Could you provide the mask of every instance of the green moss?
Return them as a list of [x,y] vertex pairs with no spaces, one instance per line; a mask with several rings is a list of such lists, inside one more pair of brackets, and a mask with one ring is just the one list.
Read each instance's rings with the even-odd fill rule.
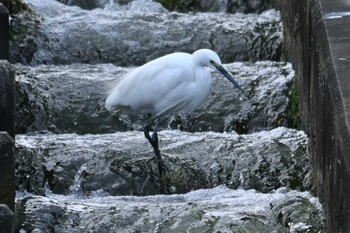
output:
[[162,0],[161,3],[165,8],[170,10],[173,9],[175,4],[176,0]]
[[167,9],[171,11],[178,10],[180,9],[178,8],[182,8],[180,3],[179,0],[160,0],[159,2]]
[[298,90],[297,85],[294,84],[292,88],[292,90],[289,97],[290,99],[290,101],[288,111],[288,127],[298,129],[300,129],[301,124],[300,109],[299,91]]
[[270,9],[271,8],[276,8],[277,7],[276,0],[271,0],[267,1],[267,3]]
[[24,0],[12,0],[10,1],[9,2],[9,8],[8,8],[10,12],[10,14],[11,16],[17,14],[28,11],[30,11],[30,8],[26,5],[27,4],[22,1]]
[[200,9],[197,9],[199,4],[197,0],[157,0],[159,2],[167,9],[170,11],[177,11],[187,13],[185,12],[193,11],[197,11]]

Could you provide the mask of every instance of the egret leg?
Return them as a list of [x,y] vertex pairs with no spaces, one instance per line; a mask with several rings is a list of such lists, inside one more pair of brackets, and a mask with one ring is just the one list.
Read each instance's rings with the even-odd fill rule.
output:
[[[159,116],[157,117],[156,117],[154,121],[152,121],[145,126],[144,130],[144,134],[152,146],[154,150],[155,154],[157,158],[159,173],[159,177],[160,193],[164,193],[163,176],[163,171],[165,166],[161,156],[159,148],[157,131],[158,131],[160,120],[161,117]],[[153,130],[152,136],[150,136],[149,132],[151,127],[154,122],[155,124],[155,126]]]

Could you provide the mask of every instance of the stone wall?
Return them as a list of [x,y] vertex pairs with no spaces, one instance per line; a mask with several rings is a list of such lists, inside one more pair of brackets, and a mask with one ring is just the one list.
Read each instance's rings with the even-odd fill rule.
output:
[[0,60],[0,131],[5,131],[9,133],[14,139],[15,135],[15,117],[14,113],[15,109],[15,93],[14,95],[15,87],[15,72],[13,67],[8,61],[4,60]]
[[6,7],[0,2],[0,46],[0,59],[8,59],[9,57],[9,13]]
[[15,73],[13,68],[8,61],[4,60],[0,60],[0,204],[5,204],[14,211],[15,203],[14,204],[15,196],[15,180],[14,176],[15,172],[15,157],[14,150],[15,142],[14,144],[15,130],[14,126],[15,124],[14,120],[15,116],[14,114],[15,106],[14,93]]
[[14,214],[7,208],[9,207],[13,212],[15,209],[15,158],[14,149],[15,143],[14,139],[15,135],[15,72],[10,63],[6,60],[9,56],[9,41],[8,43],[9,35],[9,17],[7,8],[4,7],[2,3],[8,5],[9,1],[0,1],[0,79],[0,232],[14,232]]
[[[15,144],[13,138],[11,138],[7,132],[0,131],[0,189],[0,204],[6,204],[13,212],[15,209],[15,165],[14,146]],[[1,219],[1,212],[0,217]],[[1,227],[0,230],[1,233]]]
[[307,0],[303,1],[297,0],[278,0],[277,4],[282,13],[284,28],[284,38],[288,59],[292,61],[298,78],[298,86],[301,102],[301,111],[304,127],[310,138],[310,149],[313,161],[314,170],[315,192],[324,205],[328,232],[350,232],[350,136],[349,132],[350,120],[350,27],[350,17],[343,12],[350,12],[350,5],[346,5],[345,1]]

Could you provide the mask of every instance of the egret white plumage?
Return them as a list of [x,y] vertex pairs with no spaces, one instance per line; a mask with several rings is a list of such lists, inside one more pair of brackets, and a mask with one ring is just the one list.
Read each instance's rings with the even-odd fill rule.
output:
[[[220,58],[214,51],[207,49],[200,49],[191,54],[178,52],[163,56],[147,63],[135,69],[120,80],[114,87],[106,100],[105,107],[110,110],[119,109],[128,109],[138,114],[150,113],[154,115],[149,120],[144,128],[144,134],[152,146],[156,155],[158,162],[159,173],[160,193],[164,192],[162,177],[164,165],[159,149],[157,133],[161,119],[167,115],[180,111],[191,113],[205,101],[210,92],[212,84],[212,78],[210,72],[204,67],[209,67],[220,72],[236,86],[239,90],[243,92],[242,88],[238,84],[228,72],[223,67]],[[152,136],[148,133],[154,123]]]

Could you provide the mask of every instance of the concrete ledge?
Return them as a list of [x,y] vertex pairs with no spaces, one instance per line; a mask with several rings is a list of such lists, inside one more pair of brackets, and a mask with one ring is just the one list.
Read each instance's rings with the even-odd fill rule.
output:
[[0,4],[1,2],[8,10],[10,7],[10,0],[0,0]]
[[0,233],[13,233],[15,230],[15,219],[14,214],[6,205],[2,204],[0,204]]
[[350,16],[346,16],[350,11],[350,1],[342,0],[329,1],[325,0],[278,0],[278,6],[281,11],[284,24],[285,47],[294,65],[296,72],[301,101],[302,117],[305,129],[309,132],[310,140],[310,147],[314,168],[315,191],[323,203],[325,208],[328,232],[350,232],[350,135],[349,131],[350,121]]
[[0,188],[0,203],[6,204],[10,209],[15,210],[15,158],[14,149],[15,143],[13,139],[9,135],[7,132],[0,132]]

